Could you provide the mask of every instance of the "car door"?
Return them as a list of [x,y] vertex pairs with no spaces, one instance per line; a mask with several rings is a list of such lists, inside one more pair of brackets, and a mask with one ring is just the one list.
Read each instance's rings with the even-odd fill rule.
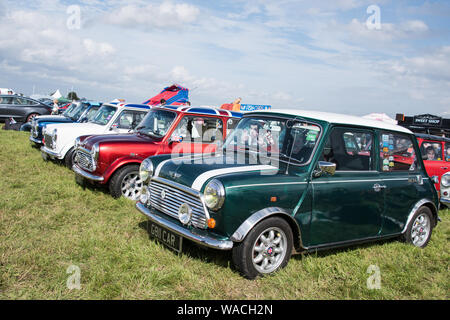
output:
[[385,199],[381,235],[387,235],[399,233],[403,230],[410,210],[419,200],[419,191],[423,182],[423,179],[428,177],[422,176],[417,158],[418,152],[412,136],[398,132],[380,131],[379,134],[380,156],[379,166],[380,176],[384,190]]
[[2,120],[3,121],[12,116],[11,110],[13,107],[13,97],[8,96],[4,96],[0,98],[0,117]]
[[166,147],[166,153],[184,154],[191,153],[197,154],[202,153],[211,153],[217,150],[218,146],[222,145],[223,141],[223,122],[221,118],[203,116],[185,115],[180,121],[170,137],[171,142]]
[[[313,177],[312,183],[313,197],[313,205],[310,232],[311,246],[317,246],[333,243],[337,243],[368,238],[377,236],[381,228],[381,217],[384,207],[384,197],[379,174],[375,166],[375,135],[373,130],[359,129],[348,127],[334,127],[328,136],[322,155],[321,160],[337,164],[335,175],[323,175],[319,177]],[[362,152],[354,145],[349,143],[348,137],[358,137],[361,142],[361,149],[366,150]]]
[[440,179],[443,173],[445,173],[446,164],[445,163],[443,153],[443,142],[430,140],[423,140],[420,148],[423,159],[424,165],[425,163],[425,168],[427,172],[430,177],[437,176],[439,179],[439,183],[435,183],[435,187],[438,192],[440,189]]

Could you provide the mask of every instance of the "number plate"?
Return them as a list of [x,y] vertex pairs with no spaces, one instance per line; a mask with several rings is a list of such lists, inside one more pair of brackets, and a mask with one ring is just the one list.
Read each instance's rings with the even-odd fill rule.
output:
[[151,236],[156,239],[163,244],[178,253],[181,253],[182,247],[182,237],[153,222],[149,221],[149,231]]
[[47,161],[48,160],[48,156],[45,152],[41,151],[41,155],[43,159],[43,160]]

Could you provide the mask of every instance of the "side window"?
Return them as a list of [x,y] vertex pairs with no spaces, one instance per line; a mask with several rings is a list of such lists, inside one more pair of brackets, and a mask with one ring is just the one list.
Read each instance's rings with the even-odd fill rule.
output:
[[1,97],[0,100],[0,104],[13,104],[13,98],[11,97]]
[[334,128],[329,136],[324,148],[324,149],[321,159],[325,161],[335,163],[337,171],[368,171],[373,170],[374,157],[373,154],[373,133],[370,131],[345,128]]
[[220,118],[216,118],[196,116],[185,116],[180,122],[177,127],[173,133],[173,136],[181,136],[184,141],[198,142],[207,143],[222,142],[223,138],[223,123]]
[[380,135],[380,171],[385,172],[408,171],[413,171],[417,169],[417,159],[413,143],[410,137],[405,135],[382,132]]
[[445,161],[450,162],[450,142],[446,142],[445,145],[445,149],[444,153]]
[[440,142],[424,140],[422,144],[420,149],[424,160],[438,161],[442,161],[443,160],[442,155],[442,145]]
[[33,104],[32,101],[22,98],[14,98],[14,100],[13,100],[15,105],[29,105]]
[[140,112],[127,110],[122,112],[113,125],[117,125],[117,128],[122,129],[130,129],[136,127],[141,121],[145,115],[145,112]]

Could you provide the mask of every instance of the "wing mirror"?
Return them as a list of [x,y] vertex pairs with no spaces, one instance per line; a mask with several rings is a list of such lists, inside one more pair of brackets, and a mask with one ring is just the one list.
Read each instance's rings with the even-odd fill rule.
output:
[[437,176],[432,176],[431,179],[432,182],[436,184],[440,183],[439,182],[439,177]]
[[183,141],[183,137],[182,136],[178,136],[174,135],[175,136],[171,136],[169,139],[169,142],[168,140],[169,145],[175,143],[175,142],[177,143],[181,143]]
[[118,124],[116,123],[112,125],[111,124],[110,131],[118,131]]
[[319,161],[318,165],[318,169],[315,170],[313,174],[315,178],[316,177],[320,177],[324,175],[334,175],[336,170],[336,164],[334,163],[322,161]]

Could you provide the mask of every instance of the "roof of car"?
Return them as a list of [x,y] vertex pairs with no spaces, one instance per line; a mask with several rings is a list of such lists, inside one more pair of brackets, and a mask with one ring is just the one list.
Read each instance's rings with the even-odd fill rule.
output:
[[416,136],[423,139],[439,141],[450,142],[450,138],[443,137],[434,135],[425,134],[415,133]]
[[330,123],[339,124],[347,124],[352,125],[369,127],[411,134],[413,133],[410,130],[401,126],[392,124],[386,122],[375,120],[368,119],[361,117],[349,115],[342,114],[308,110],[288,109],[270,109],[272,110],[256,111],[247,114],[274,113],[276,113],[296,116],[320,120]]
[[139,109],[151,109],[151,106],[143,104],[135,104],[129,103],[131,104],[123,103],[112,102],[108,103],[104,103],[103,105],[110,105],[120,107],[138,108]]
[[202,114],[219,115],[217,116],[232,117],[241,118],[243,115],[243,113],[220,109],[208,107],[203,107],[181,106],[173,106],[167,105],[169,106],[160,106],[158,107],[163,108],[175,110],[182,112],[189,113]]

